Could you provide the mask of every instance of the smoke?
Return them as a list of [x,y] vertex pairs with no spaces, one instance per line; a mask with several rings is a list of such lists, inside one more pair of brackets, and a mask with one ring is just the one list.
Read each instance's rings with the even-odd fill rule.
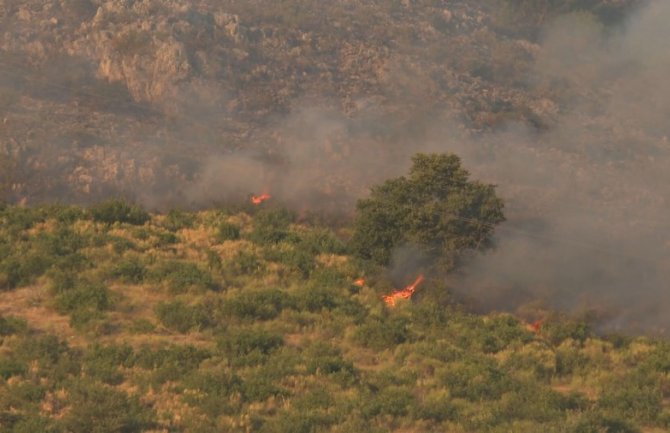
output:
[[[274,85],[286,85],[271,74],[272,64],[251,70],[237,25],[224,27],[230,38],[220,56],[198,51],[191,60],[194,66],[184,71],[186,46],[165,51],[155,63],[175,66],[152,76],[151,56],[131,56],[111,69],[115,55],[97,63],[86,50],[73,50],[84,56],[44,69],[42,85],[22,96],[16,89],[28,88],[41,71],[29,70],[17,58],[37,58],[34,64],[49,65],[50,44],[28,46],[38,54],[0,57],[0,152],[16,154],[17,162],[30,176],[13,191],[16,201],[31,193],[40,199],[82,202],[114,192],[124,193],[155,209],[177,206],[194,208],[247,200],[251,194],[270,193],[276,201],[300,211],[316,210],[351,216],[356,199],[366,195],[371,185],[407,172],[414,152],[453,152],[462,157],[473,178],[496,184],[506,203],[507,222],[497,228],[497,249],[477,258],[448,281],[457,292],[476,300],[483,308],[514,310],[539,299],[551,307],[573,312],[598,307],[611,313],[603,327],[662,332],[670,325],[670,294],[666,290],[670,275],[669,171],[670,155],[670,50],[666,49],[670,34],[670,3],[658,0],[650,2],[618,28],[606,27],[585,13],[560,17],[544,29],[539,47],[530,47],[521,60],[533,63],[522,92],[533,100],[529,107],[544,123],[542,132],[520,123],[511,123],[492,133],[471,133],[463,125],[464,111],[475,112],[484,94],[495,100],[497,89],[486,89],[477,79],[457,71],[471,64],[484,71],[479,60],[493,33],[477,32],[471,45],[447,44],[432,26],[411,26],[420,47],[402,47],[403,52],[350,55],[348,49],[338,52],[363,73],[360,99],[315,94],[289,100],[282,114],[271,113],[262,79],[239,92],[234,83],[219,79],[226,70],[264,77]],[[396,252],[393,269],[414,269],[411,250]],[[158,102],[134,102],[130,95],[142,91],[152,81]],[[89,135],[77,135],[77,153],[59,143],[73,141],[69,133],[82,130]],[[444,30],[459,33],[456,14]],[[318,92],[321,76],[311,74],[311,88]],[[453,98],[434,94],[453,88]],[[76,95],[71,90],[83,82],[87,86]],[[432,50],[441,53],[439,59],[426,58]],[[67,171],[66,182],[53,180]],[[37,158],[48,147],[50,158]],[[19,100],[26,109],[12,111]],[[98,76],[103,68],[108,72],[104,80]],[[439,66],[458,56],[453,65]],[[342,84],[333,79],[332,89]]]
[[[670,16],[670,4],[657,0],[641,10],[619,31],[606,30],[586,15],[562,16],[545,30],[531,85],[553,89],[560,107],[549,130],[538,135],[513,124],[506,131],[453,150],[461,151],[476,177],[499,184],[500,193],[508,203],[508,221],[497,231],[497,249],[477,259],[451,282],[457,290],[490,309],[515,309],[532,300],[543,300],[549,307],[572,311],[596,309],[608,312],[601,325],[608,329],[631,330],[664,333],[670,324],[670,293],[666,290],[670,279],[670,227],[666,217],[669,211],[670,149],[668,145],[670,105],[670,53],[666,47],[670,32],[666,24]],[[488,151],[485,158],[481,156],[483,149]]]

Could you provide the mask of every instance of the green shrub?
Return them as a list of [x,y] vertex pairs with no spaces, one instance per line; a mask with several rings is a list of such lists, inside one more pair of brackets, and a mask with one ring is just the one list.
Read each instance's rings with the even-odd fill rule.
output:
[[406,342],[410,336],[408,328],[408,322],[406,318],[395,316],[387,316],[369,315],[362,324],[357,327],[355,334],[355,341],[365,346],[373,349],[380,350],[391,348],[396,345]]
[[101,283],[95,283],[83,280],[75,282],[74,286],[63,291],[56,296],[56,307],[60,312],[70,314],[71,318],[71,323],[76,329],[81,329],[93,320],[103,317],[101,313],[111,308],[113,302],[111,293],[107,287]]
[[240,237],[240,227],[234,224],[226,222],[222,222],[219,226],[217,230],[217,240],[220,242],[231,240],[238,240]]
[[222,307],[224,313],[241,319],[254,320],[269,320],[278,316],[283,309],[293,305],[293,300],[288,294],[277,289],[264,289],[262,290],[245,290],[233,297],[225,301]]
[[249,376],[242,384],[241,393],[244,399],[249,402],[264,401],[271,397],[287,396],[289,394],[286,391],[277,385],[277,380],[274,378],[264,374],[263,370],[260,370]]
[[119,367],[131,367],[133,363],[133,351],[131,347],[127,345],[117,346],[118,345],[103,346],[96,344],[87,351],[83,359],[83,370],[86,376],[93,378],[107,384],[113,385],[117,385],[124,381],[124,376]]
[[449,420],[454,420],[458,419],[458,410],[456,405],[449,398],[448,393],[444,392],[445,393],[433,393],[426,396],[421,403],[417,405],[413,415],[416,419],[431,420],[437,422],[443,422]]
[[156,327],[152,322],[146,319],[137,319],[133,320],[128,329],[131,333],[138,334],[150,333],[154,331]]
[[254,275],[263,271],[264,267],[262,262],[255,254],[244,251],[238,251],[237,255],[234,258],[228,265],[227,269],[229,269],[234,276]]
[[[37,432],[44,433],[59,433],[59,429],[53,420],[35,415],[23,417],[14,424],[11,431],[13,433],[33,433]],[[2,422],[0,419],[0,425]]]
[[603,409],[605,413],[610,413],[617,416],[622,416],[626,419],[647,423],[654,422],[661,413],[663,398],[660,385],[660,377],[656,374],[650,372],[637,370],[620,377],[614,378],[603,387],[598,403],[599,407]]
[[282,336],[278,334],[272,333],[256,328],[246,329],[226,330],[217,340],[217,346],[225,355],[231,359],[245,357],[251,354],[260,354],[263,358],[267,355],[281,347],[284,343]]
[[50,335],[36,335],[29,338],[21,339],[14,348],[13,357],[16,360],[26,366],[33,365],[37,365],[41,374],[48,376],[51,381],[60,381],[79,374],[81,365],[80,360],[80,352],[70,349],[66,343],[60,340],[56,336]]
[[91,215],[95,221],[111,224],[118,222],[121,223],[126,223],[134,225],[143,225],[150,219],[150,215],[143,209],[136,205],[130,204],[122,200],[117,199],[104,202],[90,208]]
[[407,388],[398,386],[389,386],[384,388],[370,400],[364,403],[363,413],[368,416],[374,416],[382,414],[389,415],[396,417],[405,417],[409,412],[414,410],[414,402],[415,398]]
[[557,346],[567,339],[571,339],[583,344],[587,339],[593,335],[588,323],[574,319],[560,317],[556,319],[546,322],[542,327],[543,336],[550,341],[553,345]]
[[184,376],[193,371],[198,369],[199,365],[206,359],[210,358],[211,354],[207,351],[190,345],[175,345],[167,347],[153,348],[143,346],[136,350],[133,361],[133,365],[139,368],[152,371],[152,375],[151,382],[156,386],[169,381],[181,380]]
[[201,269],[195,263],[176,261],[168,261],[160,264],[150,271],[150,275],[151,279],[158,282],[166,281],[171,293],[176,294],[187,292],[189,289],[212,290],[217,288],[210,273]]
[[268,208],[260,211],[254,216],[253,229],[249,235],[249,239],[258,244],[274,244],[286,240],[293,240],[289,228],[290,224],[294,221],[295,215],[289,210],[282,208]]
[[351,385],[356,381],[358,374],[352,362],[345,360],[342,355],[339,349],[324,343],[315,343],[308,349],[304,355],[307,373],[317,375],[322,375],[334,377],[341,383]]
[[155,312],[160,322],[167,328],[182,333],[186,333],[194,329],[199,330],[212,325],[211,319],[202,306],[189,306],[180,301],[173,301],[171,302],[161,302],[155,308]]
[[0,358],[0,377],[6,380],[13,376],[24,375],[27,371],[27,365],[19,360],[4,356]]
[[7,206],[2,209],[0,216],[4,229],[11,233],[15,233],[29,229],[37,223],[45,221],[45,215],[38,209],[15,206]]
[[138,257],[128,257],[118,261],[110,271],[110,276],[128,284],[138,284],[142,282],[147,274],[147,269]]
[[129,250],[137,250],[137,245],[133,242],[123,237],[117,236],[108,236],[104,241],[104,243],[110,242],[115,253],[120,255]]
[[42,252],[36,251],[30,251],[20,255],[13,255],[6,258],[0,262],[0,271],[4,276],[1,289],[7,290],[29,285],[34,283],[36,279],[44,274],[52,264],[53,260]]
[[468,360],[451,364],[443,371],[439,374],[439,378],[444,385],[447,386],[452,396],[458,398],[464,398],[474,402],[485,400],[495,400],[501,397],[503,393],[514,389],[514,383],[512,379],[495,365],[495,363],[487,359],[468,359]]
[[22,334],[27,332],[28,328],[28,324],[24,319],[11,316],[0,316],[0,336],[4,336],[16,334]]
[[583,415],[571,431],[575,433],[640,433],[640,431],[632,426],[627,419],[626,421],[618,415],[605,415],[601,413],[587,413],[584,417]]
[[60,223],[70,225],[79,220],[84,219],[87,217],[86,213],[81,207],[55,204],[53,205],[44,206],[45,215],[55,219]]
[[67,431],[73,433],[104,433],[137,432],[145,431],[154,425],[155,414],[152,409],[140,403],[138,398],[102,384],[86,381],[81,381],[74,384],[68,391],[68,401],[70,408],[61,421],[63,428]]
[[342,254],[346,253],[346,245],[329,230],[324,228],[324,229],[315,228],[310,230],[305,233],[300,235],[300,239],[297,245],[297,249],[305,251],[312,255],[325,254]]
[[290,247],[288,248],[269,248],[265,249],[265,259],[271,261],[281,264],[291,272],[297,274],[303,278],[307,278],[315,268],[316,264],[313,255],[308,252],[296,247]]
[[175,232],[185,228],[193,228],[195,220],[195,216],[191,213],[185,212],[175,209],[169,211],[165,218],[163,222],[163,226],[168,230]]
[[95,323],[100,323],[105,316],[104,312],[110,309],[113,303],[112,298],[112,292],[102,283],[95,283],[85,280],[78,280],[71,274],[62,274],[56,273],[51,287],[55,294],[55,304],[59,312],[70,315],[70,324],[76,329],[82,331],[88,328]]
[[155,248],[165,247],[167,246],[176,244],[180,242],[179,238],[173,233],[169,232],[159,232],[155,234],[156,239],[152,246]]
[[233,413],[237,410],[236,405],[230,398],[233,394],[241,392],[242,388],[242,381],[237,375],[224,371],[215,371],[211,372],[195,372],[184,378],[182,384],[185,388],[198,391],[195,393],[184,394],[184,400],[190,405],[200,408],[209,418],[215,418],[223,414],[228,414]]

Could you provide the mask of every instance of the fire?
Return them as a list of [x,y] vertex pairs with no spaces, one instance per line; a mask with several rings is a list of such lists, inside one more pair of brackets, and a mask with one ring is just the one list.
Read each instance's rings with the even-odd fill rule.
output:
[[544,319],[540,319],[526,325],[527,329],[532,332],[536,334],[540,334],[542,327],[544,323]]
[[258,196],[253,196],[251,197],[251,201],[254,205],[258,205],[271,198],[271,195],[266,193],[264,193]]
[[360,278],[356,280],[353,283],[355,286],[362,287],[366,284],[366,280],[364,278]]
[[389,295],[385,295],[383,298],[386,303],[389,307],[395,307],[397,300],[402,299],[410,299],[419,285],[424,281],[424,277],[421,273],[417,278],[412,284],[408,285],[405,289],[393,292]]

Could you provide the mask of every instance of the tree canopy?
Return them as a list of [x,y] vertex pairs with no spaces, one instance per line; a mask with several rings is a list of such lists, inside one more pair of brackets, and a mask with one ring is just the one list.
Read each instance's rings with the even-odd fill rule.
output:
[[496,195],[494,186],[469,179],[469,172],[462,167],[460,158],[452,154],[420,154],[414,156],[409,175],[388,180],[372,189],[369,197],[358,201],[352,244],[354,252],[360,257],[384,265],[390,262],[394,249],[406,245],[416,247],[443,270],[452,269],[463,255],[469,251],[483,250],[492,246],[493,227],[504,220],[502,200]]

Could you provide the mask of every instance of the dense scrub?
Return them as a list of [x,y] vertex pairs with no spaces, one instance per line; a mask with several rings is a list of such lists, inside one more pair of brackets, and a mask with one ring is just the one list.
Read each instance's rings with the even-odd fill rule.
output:
[[[3,289],[0,309],[0,432],[126,432],[159,431],[209,432],[230,431],[290,432],[433,431],[475,432],[623,432],[662,431],[670,427],[669,389],[670,345],[646,338],[597,338],[585,322],[550,314],[538,335],[520,319],[508,314],[473,315],[454,305],[440,279],[428,279],[415,298],[388,310],[380,296],[394,288],[380,270],[347,256],[347,233],[297,224],[292,213],[269,207],[247,214],[218,210],[195,213],[173,212],[167,215],[149,215],[144,224],[116,205],[89,210],[71,207],[3,208],[0,214],[0,277]],[[369,281],[362,288],[351,283],[360,276]],[[100,209],[114,217],[100,219]]]

